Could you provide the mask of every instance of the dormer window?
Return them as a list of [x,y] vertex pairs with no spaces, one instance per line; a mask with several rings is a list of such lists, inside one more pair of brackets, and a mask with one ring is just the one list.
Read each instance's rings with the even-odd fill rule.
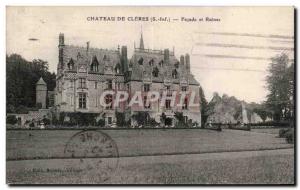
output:
[[153,77],[158,77],[159,69],[156,67],[154,68],[152,73]]
[[162,59],[159,63],[159,66],[162,67],[164,66],[164,61]]
[[115,72],[118,74],[120,74],[120,67],[119,63],[118,63],[115,68]]
[[176,69],[175,68],[172,72],[172,77],[173,79],[177,79],[178,78],[178,74]]
[[143,61],[144,61],[142,57],[138,60],[139,65],[143,65]]
[[71,58],[67,65],[69,70],[73,70],[74,68],[74,62],[72,58]]
[[153,66],[154,62],[154,60],[152,58],[149,62],[149,66]]
[[92,60],[91,68],[91,72],[92,71],[98,72],[99,70],[99,63],[96,56],[94,56]]

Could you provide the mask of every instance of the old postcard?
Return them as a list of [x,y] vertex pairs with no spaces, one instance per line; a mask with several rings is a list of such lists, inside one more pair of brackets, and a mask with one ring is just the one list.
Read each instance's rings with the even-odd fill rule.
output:
[[6,183],[11,184],[195,184],[201,185],[230,184],[295,184],[295,104],[294,7],[121,7],[36,7],[7,6],[6,14]]

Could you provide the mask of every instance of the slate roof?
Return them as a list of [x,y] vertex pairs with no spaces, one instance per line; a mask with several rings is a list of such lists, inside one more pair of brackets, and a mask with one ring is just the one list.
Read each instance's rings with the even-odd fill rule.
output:
[[[160,64],[161,61],[164,61],[164,56],[163,52],[153,52],[139,51],[135,51],[130,61],[130,62],[132,73],[130,77],[131,80],[143,80],[143,78],[148,77],[146,78],[151,78],[153,82],[164,82],[165,79],[171,80],[173,84],[174,83],[180,83],[180,79],[181,80],[189,81],[189,84],[199,85],[199,84],[195,79],[193,75],[188,73],[184,65],[181,65],[179,61],[174,55],[170,55],[169,58],[169,64],[168,64],[164,62],[162,67]],[[152,72],[155,67],[157,67],[159,71],[157,77],[152,76]],[[175,69],[179,76],[175,80],[172,76],[172,71],[174,71]],[[139,58],[143,58],[143,62],[142,66],[138,61],[141,59]],[[153,61],[153,65],[148,64],[152,59]],[[175,67],[176,64],[178,64],[178,68]]]
[[41,77],[37,83],[35,84],[38,85],[47,85],[45,81],[44,81],[42,77]]
[[117,64],[120,64],[120,54],[118,50],[113,50],[94,48],[89,48],[88,52],[86,47],[82,47],[70,45],[65,45],[64,50],[64,54],[63,61],[64,59],[64,63],[66,66],[72,57],[72,59],[74,63],[74,69],[72,70],[76,70],[79,65],[83,65],[90,66],[94,57],[96,57],[99,64],[99,72],[102,73],[104,72],[104,65],[111,66],[115,68]]

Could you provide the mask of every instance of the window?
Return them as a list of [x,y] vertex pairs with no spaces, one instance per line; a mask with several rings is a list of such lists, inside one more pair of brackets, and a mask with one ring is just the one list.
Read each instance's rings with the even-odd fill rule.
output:
[[162,59],[159,63],[159,66],[162,67],[164,66],[164,61]]
[[149,92],[150,90],[150,84],[144,84],[144,92]]
[[79,93],[79,108],[84,109],[86,109],[86,93]]
[[138,61],[139,65],[143,65],[143,58],[141,57]]
[[120,64],[118,63],[115,68],[115,72],[118,74],[120,74]]
[[172,77],[173,79],[177,79],[178,75],[177,70],[175,68],[172,72]]
[[69,70],[73,70],[74,66],[74,62],[72,58],[71,58],[67,65]]
[[171,100],[166,100],[165,103],[165,107],[166,109],[170,109],[171,107]]
[[120,90],[121,88],[121,83],[117,82],[119,83],[116,83],[117,90]]
[[79,78],[79,87],[82,88],[86,88],[86,79],[84,78]]
[[149,65],[152,66],[153,66],[154,60],[152,58],[149,62]]
[[112,95],[110,94],[105,97],[106,109],[112,109],[112,103],[113,105],[112,100]]
[[159,71],[157,67],[154,68],[152,73],[153,77],[158,77],[158,75]]
[[182,86],[181,89],[181,91],[187,91],[187,87],[186,86]]
[[94,56],[92,62],[91,67],[91,71],[93,71],[98,72],[99,70],[99,63],[96,57],[97,56]]
[[112,80],[107,80],[107,89],[112,89]]
[[112,124],[112,117],[107,117],[107,122],[108,124]]
[[175,68],[179,68],[179,62],[178,61],[174,64]]
[[188,108],[188,100],[187,96],[184,100],[184,102],[182,108],[182,109],[187,110]]
[[147,104],[147,96],[144,96],[144,108],[150,108],[151,107],[150,102]]
[[97,89],[97,82],[95,82],[94,85],[94,89]]
[[70,80],[70,88],[73,88],[74,87],[74,83],[73,80]]
[[188,116],[183,116],[184,120],[184,123],[187,123],[188,121]]

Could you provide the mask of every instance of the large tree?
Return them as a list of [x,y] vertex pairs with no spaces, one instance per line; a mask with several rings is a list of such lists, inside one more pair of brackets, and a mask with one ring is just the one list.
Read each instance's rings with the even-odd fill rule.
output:
[[272,61],[269,66],[269,73],[267,77],[267,86],[269,93],[267,96],[266,105],[272,112],[273,119],[276,121],[283,120],[290,120],[293,116],[294,94],[294,63],[289,63],[289,59],[286,54],[282,54],[273,58],[272,57]]
[[43,78],[47,84],[48,90],[54,90],[55,86],[55,80],[56,76],[55,73],[50,73],[48,70],[48,63],[40,59],[36,59],[30,62],[26,60],[21,56],[17,54],[6,55],[6,70],[7,68],[6,77],[6,93],[7,99],[6,103],[7,107],[7,112],[20,112],[17,110],[23,110],[30,107],[35,107],[36,105],[35,99],[36,95],[35,90],[35,85],[39,78],[43,76]]
[[203,127],[204,125],[205,124],[208,117],[207,111],[207,107],[208,103],[205,97],[204,92],[201,86],[200,86],[199,90],[200,102],[200,108],[202,119],[201,118],[202,124]]

